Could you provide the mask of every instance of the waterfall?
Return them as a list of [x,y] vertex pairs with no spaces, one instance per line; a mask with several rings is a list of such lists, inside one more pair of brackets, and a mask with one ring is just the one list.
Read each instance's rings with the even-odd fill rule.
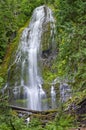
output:
[[[53,34],[52,28],[53,30],[54,26],[54,18],[53,18],[51,9],[45,6],[41,6],[39,7],[38,7],[34,10],[31,21],[28,27],[24,29],[24,30],[21,37],[18,49],[16,53],[16,57],[14,62],[10,65],[9,71],[9,75],[8,86],[14,86],[13,92],[14,96],[14,97],[19,98],[27,99],[27,106],[29,109],[36,110],[43,110],[47,109],[47,103],[43,103],[43,99],[44,101],[46,98],[46,94],[42,87],[43,81],[41,74],[39,63],[41,63],[41,47],[42,49],[41,40],[44,29],[44,25],[48,23],[50,23],[51,33],[51,38]],[[12,70],[13,66],[15,70],[13,76],[12,73],[10,70]],[[12,77],[13,81],[13,82],[10,81],[10,77]],[[53,37],[52,39],[52,43],[54,41]]]
[[66,102],[70,97],[71,99],[71,90],[68,84],[66,83],[60,83],[60,98],[62,102]]
[[56,93],[54,87],[55,86],[51,86],[51,106],[52,108],[56,108]]

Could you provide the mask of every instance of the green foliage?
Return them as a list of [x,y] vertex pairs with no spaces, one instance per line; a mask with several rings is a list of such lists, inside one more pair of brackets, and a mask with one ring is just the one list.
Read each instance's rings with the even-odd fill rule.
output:
[[65,115],[64,117],[64,115],[60,117],[59,118],[59,119],[56,117],[55,121],[53,121],[49,123],[44,127],[42,127],[42,125],[38,119],[32,119],[32,120],[29,124],[25,124],[24,122],[25,121],[15,116],[11,116],[13,115],[9,116],[8,114],[8,120],[6,120],[7,118],[5,117],[1,118],[0,121],[0,130],[4,130],[2,129],[9,130],[14,130],[12,129],[19,130],[33,130],[31,129],[36,130],[69,130],[69,127],[70,129],[73,125],[72,124],[72,117],[69,115]]
[[[61,77],[68,77],[70,81],[70,79],[74,79],[74,81],[72,84],[73,88],[76,93],[74,93],[74,98],[73,96],[72,102],[76,101],[77,102],[86,96],[86,8],[86,4],[85,0],[53,0],[21,0],[1,0],[0,3],[0,64],[2,63],[4,56],[6,52],[7,46],[10,43],[14,44],[8,49],[8,53],[6,57],[5,65],[5,69],[3,71],[3,66],[0,70],[2,70],[0,76],[0,89],[2,85],[4,80],[3,76],[2,76],[4,72],[6,72],[9,59],[9,56],[14,49],[17,44],[16,39],[18,42],[19,36],[13,41],[14,37],[15,38],[20,27],[22,27],[28,19],[30,19],[32,12],[34,9],[36,7],[43,4],[48,4],[51,8],[52,6],[55,15],[56,21],[56,37],[58,54],[56,60],[55,60],[53,65],[51,66],[52,72],[49,72],[45,70],[45,72],[44,76],[46,81],[51,81],[58,76]],[[23,122],[25,121],[19,118],[15,114],[13,115],[7,107],[7,99],[0,96],[0,130],[33,130],[64,130],[68,130],[70,126],[71,128],[72,126],[73,120],[71,116],[70,115],[62,114],[64,112],[60,111],[54,121],[47,124],[43,129],[39,120],[35,120],[33,119],[28,126]]]
[[0,103],[0,126],[0,130],[33,130],[31,129],[36,130],[70,130],[68,129],[72,127],[75,120],[74,120],[72,116],[65,113],[63,115],[63,111],[61,107],[61,110],[60,108],[57,114],[55,119],[51,122],[47,123],[46,126],[43,122],[45,121],[41,121],[41,119],[34,118],[30,118],[30,122],[29,123],[25,123],[25,118],[21,117],[23,118],[19,118],[17,113],[9,108],[8,105],[7,101],[8,97],[6,96],[0,96],[0,102],[2,101],[2,103]]
[[4,130],[2,129],[9,130],[24,130],[25,129],[26,130],[27,127],[26,126],[24,123],[24,121],[16,116],[11,115],[10,113],[8,114],[5,113],[3,117],[3,115],[0,115],[1,116],[0,121],[0,130]]
[[0,79],[0,86],[1,86],[4,80],[1,76]]
[[[83,94],[82,99],[83,97],[86,84],[86,47],[86,25],[85,27],[86,21],[86,12],[85,8],[86,6],[86,2],[82,0],[78,0],[74,1],[68,0],[60,1],[62,0],[56,0],[52,2],[52,6],[56,20],[56,34],[57,50],[58,54],[56,59],[51,67],[52,72],[48,71],[45,70],[48,68],[45,68],[44,72],[46,73],[43,75],[45,78],[45,80],[49,82],[49,80],[51,81],[56,77],[62,77],[65,79],[66,77],[69,81],[74,81],[71,84],[76,93],[76,90],[83,92]],[[47,2],[51,8],[51,4],[49,4],[50,2]]]
[[16,34],[19,28],[23,26],[28,19],[30,19],[32,13],[34,9],[35,8],[40,5],[44,3],[44,1],[38,0],[34,1],[36,0],[21,0],[23,1],[17,0],[1,0],[0,3],[0,60],[1,58],[0,63],[2,59],[3,59],[6,52],[7,46],[8,43],[12,42],[12,41],[16,36]]
[[60,113],[58,113],[55,119],[55,121],[51,122],[46,126],[46,130],[68,130],[73,127],[73,117],[72,116],[68,114],[69,115],[63,114],[62,114],[61,110]]
[[63,1],[59,0],[55,0],[54,6],[55,8],[56,26],[56,29],[57,37],[56,37],[58,49],[58,54],[57,59],[55,63],[55,68],[57,71],[57,75],[61,77],[68,77],[69,81],[71,79],[73,80],[74,78],[74,82],[72,84],[74,90],[77,90],[83,92],[83,96],[82,97],[84,96],[84,92],[86,84],[86,47],[86,25],[85,27],[86,22],[85,17],[86,19],[86,9],[85,11],[86,2],[82,0],[75,0],[77,1],[71,0],[65,0]]
[[8,111],[4,112],[4,115],[0,113],[0,130],[33,130],[31,129],[38,130],[42,130],[41,124],[39,120],[37,119],[32,119],[30,123],[29,124],[25,123],[24,119],[18,117],[15,112],[13,114],[13,110],[12,112],[9,108]]
[[33,130],[31,129],[38,130],[43,130],[42,125],[39,119],[33,118],[29,124],[28,125],[28,130]]

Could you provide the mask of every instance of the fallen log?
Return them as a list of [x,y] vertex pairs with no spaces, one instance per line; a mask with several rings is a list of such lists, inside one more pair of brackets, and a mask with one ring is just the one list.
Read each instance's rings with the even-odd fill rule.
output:
[[34,113],[41,113],[41,111],[31,110],[29,110],[29,109],[16,106],[10,105],[9,107],[13,109],[13,110],[20,111],[24,111]]
[[44,114],[45,115],[46,114],[53,113],[57,112],[57,109],[53,110],[40,111],[34,110],[29,110],[29,109],[16,106],[12,105],[9,105],[9,106],[12,110],[21,111],[22,113],[22,111],[31,113],[36,114]]

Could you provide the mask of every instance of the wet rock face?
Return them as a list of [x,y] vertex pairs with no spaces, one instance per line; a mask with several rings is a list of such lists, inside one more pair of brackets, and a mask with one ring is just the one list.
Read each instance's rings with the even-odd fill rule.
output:
[[77,109],[77,113],[80,114],[86,114],[86,99],[85,99],[77,105],[80,107]]
[[48,68],[50,72],[51,71],[50,67],[52,66],[52,63],[55,58],[56,53],[55,48],[55,21],[53,17],[52,13],[52,11],[50,15],[49,12],[47,10],[46,6],[44,7],[45,15],[46,16],[47,16],[51,18],[51,21],[45,19],[43,25],[43,29],[41,43],[41,59],[43,71],[44,74],[44,69],[45,71],[46,67],[48,67],[47,70]]
[[[46,73],[44,72],[46,67],[47,67],[48,71],[52,71],[50,69],[52,65],[53,59],[54,61],[54,57],[55,49],[54,51],[55,41],[54,37],[55,35],[55,22],[53,17],[52,12],[48,7],[44,6],[43,7],[43,11],[42,9],[43,13],[42,11],[43,18],[41,15],[43,21],[41,27],[40,25],[40,30],[39,30],[41,34],[40,47],[40,56],[37,56],[42,60],[38,61],[39,66],[42,66],[39,64],[42,64],[43,73]],[[25,83],[29,82],[28,81],[28,75],[26,75],[26,74],[28,70],[28,58],[24,55],[28,55],[27,54],[23,54],[22,51],[23,50],[17,50],[21,52],[18,52],[12,56],[9,69],[11,70],[9,71],[8,72],[8,84],[9,86],[13,86],[17,84],[19,86],[21,83],[21,75],[22,65],[21,65],[24,58],[25,58],[25,63],[24,76],[23,76]],[[39,9],[37,9],[38,15],[36,12],[32,17],[32,22],[36,22],[36,20],[38,20],[40,13],[39,14]],[[30,36],[31,32],[31,29],[28,29],[28,33],[27,34],[25,43],[26,42],[28,43]],[[25,38],[21,38],[20,43],[22,39],[23,41],[24,39]],[[16,83],[13,82],[17,81],[16,82]],[[33,11],[35,12],[35,10]],[[42,27],[42,31],[41,29]],[[28,84],[24,84],[26,85]],[[41,68],[40,69],[41,71]]]
[[78,121],[82,123],[82,124],[86,124],[86,99],[82,100],[78,105],[78,109],[77,107],[76,111],[78,117]]
[[[46,96],[46,94],[42,89],[43,81],[42,76],[43,78],[43,74],[41,72],[45,73],[45,68],[48,67],[47,71],[51,71],[50,66],[51,68],[54,57],[54,46],[55,42],[54,37],[55,32],[54,29],[55,29],[54,20],[51,9],[45,6],[41,6],[39,7],[38,7],[34,10],[31,21],[28,27],[23,30],[25,31],[23,31],[20,39],[18,48],[15,55],[13,56],[11,61],[8,72],[8,85],[13,95],[14,95],[13,100],[19,103],[22,98],[25,99],[27,98],[27,107],[31,109],[35,109],[38,110],[49,108],[47,106]],[[41,65],[40,65],[42,62],[42,68]],[[35,100],[34,102],[34,98],[35,96]],[[43,72],[42,70],[43,67]]]
[[41,49],[42,47],[41,52],[41,62],[42,68],[41,66],[42,70],[42,74],[44,77],[42,78],[46,79],[45,78],[44,74],[45,76],[45,71],[48,73],[52,71],[51,68],[53,64],[54,59],[55,61],[56,56],[55,43],[55,38],[54,40],[55,33],[54,35],[55,32],[54,31],[55,27],[54,29],[54,23],[50,24],[50,22],[46,23],[46,21],[43,25],[43,32],[42,36],[41,45],[42,46]]
[[42,53],[42,57],[43,59],[48,58],[51,53],[51,49],[46,49],[48,50],[43,50]]
[[41,43],[42,47],[42,51],[49,50],[51,47],[51,43],[50,45],[51,41],[50,42],[51,37],[50,34],[51,36],[51,30],[50,23],[45,23],[47,22],[43,23],[43,30]]

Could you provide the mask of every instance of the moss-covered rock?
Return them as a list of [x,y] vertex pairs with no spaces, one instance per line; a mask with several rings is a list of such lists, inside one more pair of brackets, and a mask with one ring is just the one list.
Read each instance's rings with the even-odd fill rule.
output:
[[[18,32],[17,31],[17,35],[15,39],[13,39],[13,42],[8,45],[6,55],[5,57],[1,68],[2,68],[0,71],[0,76],[3,77],[4,81],[5,79],[4,83],[7,79],[8,75],[8,70],[10,63],[12,63],[15,57],[16,51],[18,47],[21,35],[22,32],[29,23],[29,20],[28,20],[24,27],[20,28]],[[15,69],[15,64],[14,67]]]

